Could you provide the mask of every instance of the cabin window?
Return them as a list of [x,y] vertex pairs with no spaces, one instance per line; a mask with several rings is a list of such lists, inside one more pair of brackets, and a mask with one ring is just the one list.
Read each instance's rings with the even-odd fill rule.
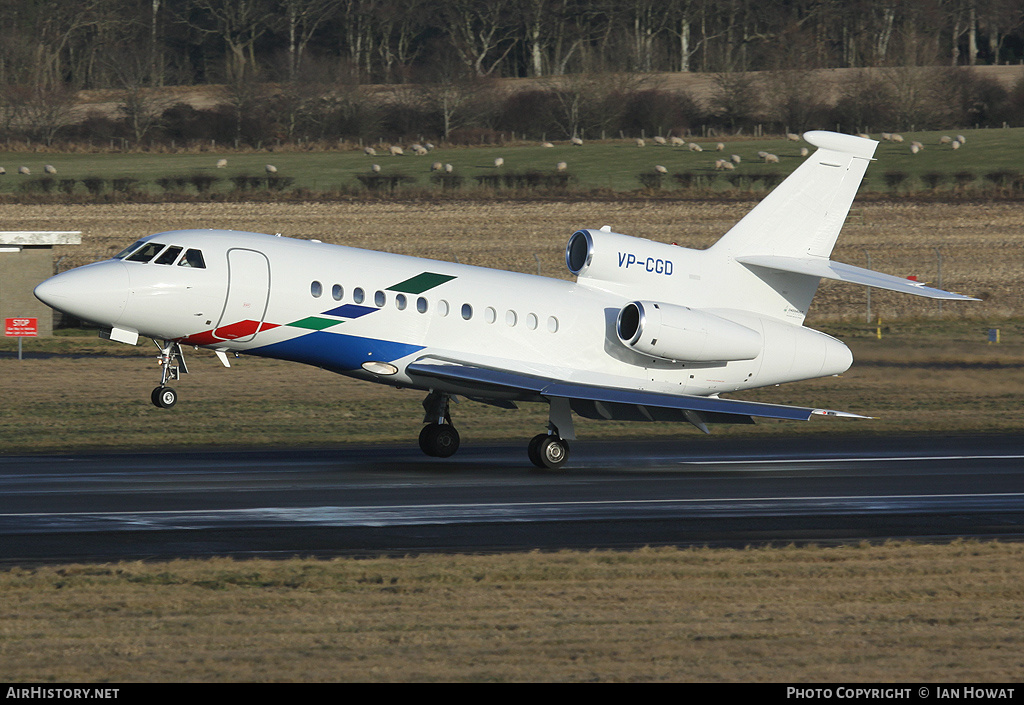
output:
[[558,331],[559,325],[557,318],[553,317],[549,317],[547,323],[548,331],[552,333],[556,333]]
[[321,282],[317,281],[313,281],[310,288],[312,296],[315,298],[319,298],[323,292],[323,288]]
[[471,305],[467,303],[463,303],[461,310],[461,315],[464,320],[470,320],[473,314],[473,310]]
[[374,299],[375,304],[378,308],[383,307],[386,303],[386,296],[384,292],[379,290],[375,292]]
[[337,301],[339,301],[343,298],[344,292],[343,287],[339,284],[335,284],[332,288],[332,298]]
[[439,300],[438,305],[438,312],[440,316],[445,317],[449,314],[449,303],[445,300]]
[[201,251],[196,249],[188,249],[185,254],[179,262],[178,266],[188,267],[201,269],[205,269],[205,262]]
[[178,246],[169,246],[155,261],[156,264],[165,265],[170,265],[174,263],[183,248]]
[[427,312],[428,308],[428,304],[427,300],[423,297],[418,297],[417,302],[417,311],[422,314]]
[[517,314],[512,310],[507,310],[505,318],[506,324],[510,327],[514,327],[517,323]]
[[399,294],[395,296],[395,301],[396,307],[400,310],[404,310],[407,305],[407,297],[403,294]]
[[148,262],[154,258],[160,251],[164,249],[165,245],[161,243],[150,242],[145,245],[126,259],[129,261],[142,262]]
[[526,318],[526,322],[527,326],[530,330],[535,330],[538,325],[538,320],[537,316],[533,313],[529,313]]
[[495,308],[489,307],[485,309],[485,321],[489,324],[493,324],[496,320],[496,313]]
[[353,290],[353,299],[355,303],[359,304],[363,303],[365,297],[363,289],[358,287]]

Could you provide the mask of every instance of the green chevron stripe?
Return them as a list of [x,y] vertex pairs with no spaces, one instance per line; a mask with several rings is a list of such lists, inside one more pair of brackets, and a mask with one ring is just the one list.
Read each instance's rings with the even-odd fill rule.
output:
[[388,288],[388,290],[393,291],[411,294],[420,294],[455,278],[455,276],[424,272]]
[[313,330],[323,330],[332,326],[341,324],[344,321],[333,320],[317,317],[310,317],[288,324],[290,326]]

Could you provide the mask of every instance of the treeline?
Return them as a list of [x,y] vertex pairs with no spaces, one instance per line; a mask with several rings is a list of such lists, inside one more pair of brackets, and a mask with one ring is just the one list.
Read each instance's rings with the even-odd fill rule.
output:
[[1024,126],[1024,79],[1008,90],[998,81],[967,67],[867,69],[844,72],[841,80],[830,84],[819,73],[795,71],[715,74],[710,89],[698,94],[668,87],[646,74],[581,74],[508,86],[508,82],[473,78],[426,86],[370,87],[347,85],[239,82],[205,92],[213,107],[202,108],[177,100],[167,90],[149,89],[112,93],[117,110],[83,112],[71,93],[61,89],[26,93],[24,102],[9,100],[0,132],[8,150],[45,144],[147,149],[319,147],[337,147],[340,142],[363,145],[428,141],[450,144],[491,144],[517,140],[540,140],[674,137],[749,134],[777,134],[823,128],[847,132],[924,130],[957,127]]
[[[475,144],[514,138],[550,139],[780,131],[825,127],[849,132],[868,129],[899,130],[1024,124],[1024,85],[1009,90],[972,72],[971,65],[1024,61],[1024,6],[1017,0],[255,0],[0,0],[0,141],[22,143],[87,142],[137,148],[185,146],[197,141],[235,147],[425,139]],[[660,72],[701,72],[715,77],[712,89],[699,94],[667,88],[656,79]],[[90,111],[78,104],[78,90],[105,91],[109,107]],[[812,69],[855,68],[854,75],[827,85]],[[205,103],[180,97],[183,85],[204,92]]]
[[80,89],[119,88],[142,81],[151,86],[224,83],[258,72],[274,81],[300,80],[304,74],[357,84],[435,82],[437,75],[455,72],[480,77],[539,77],[581,73],[690,71],[715,72],[892,66],[1015,64],[1024,59],[1023,9],[1019,0],[0,0],[0,85],[68,85]]

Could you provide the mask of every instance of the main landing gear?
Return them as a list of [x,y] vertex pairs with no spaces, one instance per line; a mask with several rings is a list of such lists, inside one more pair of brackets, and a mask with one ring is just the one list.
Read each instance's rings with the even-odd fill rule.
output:
[[423,427],[419,436],[419,444],[422,451],[427,455],[433,457],[447,458],[453,456],[460,446],[460,436],[452,424],[449,411],[450,395],[433,391],[422,401],[425,412],[424,421],[427,425]]
[[[569,440],[575,437],[567,401],[554,399],[551,403],[551,419],[548,425],[548,432],[536,435],[528,445],[528,458],[538,469],[559,470],[569,458]],[[419,446],[426,455],[433,457],[448,458],[456,453],[460,445],[460,437],[451,420],[450,407],[451,395],[432,390],[423,401],[425,425],[419,435]],[[560,428],[566,431],[562,434],[558,433]]]
[[535,436],[530,442],[528,448],[528,455],[531,462],[537,467],[543,469],[556,470],[561,468],[569,457],[569,447],[568,442],[560,437],[555,433],[546,433]]
[[157,360],[162,369],[161,381],[158,387],[154,388],[151,394],[151,402],[159,408],[168,409],[174,406],[177,401],[177,392],[166,384],[170,380],[178,380],[182,373],[187,374],[188,370],[184,360],[180,345],[172,341],[161,341],[153,340],[161,352]]

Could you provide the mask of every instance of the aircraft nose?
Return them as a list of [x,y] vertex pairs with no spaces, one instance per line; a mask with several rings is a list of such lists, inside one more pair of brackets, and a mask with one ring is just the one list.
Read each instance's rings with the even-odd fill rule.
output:
[[125,265],[119,261],[97,263],[70,270],[45,280],[34,289],[34,294],[40,301],[57,310],[99,324],[112,325],[117,322],[124,311],[130,292],[129,276]]

